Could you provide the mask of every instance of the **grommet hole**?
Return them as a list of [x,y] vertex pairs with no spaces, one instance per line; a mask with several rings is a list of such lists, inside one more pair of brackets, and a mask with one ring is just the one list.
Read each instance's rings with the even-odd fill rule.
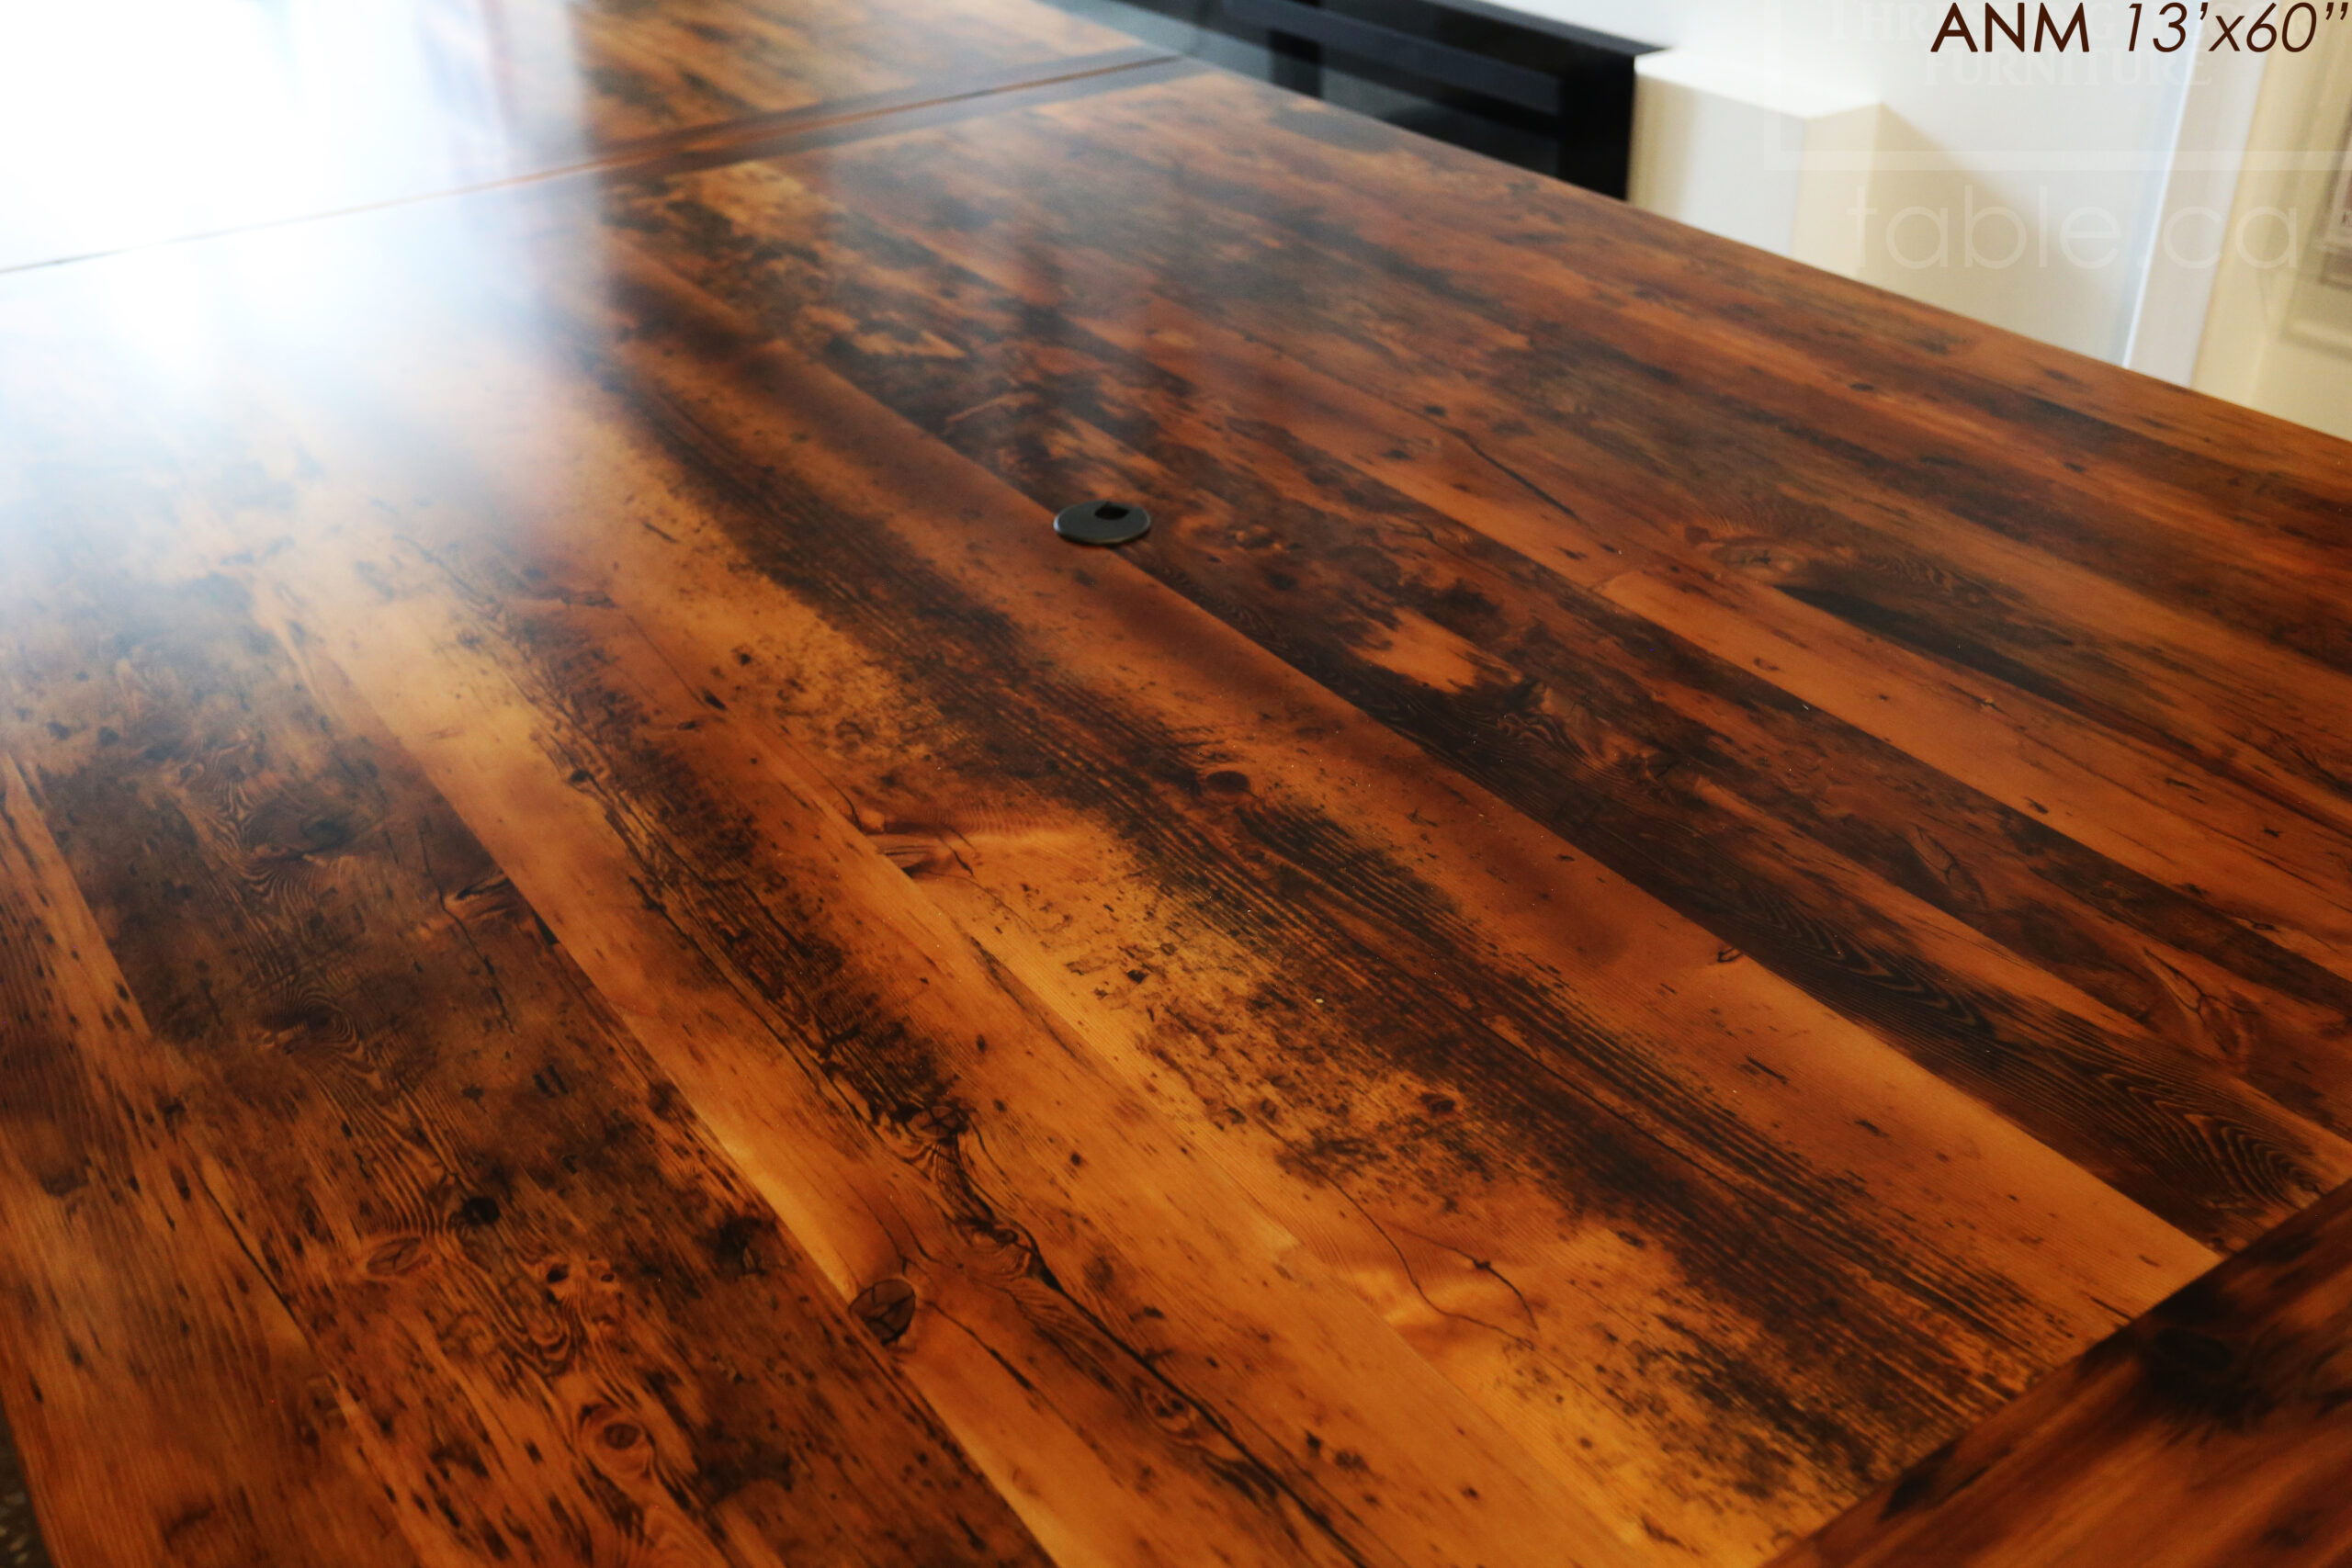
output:
[[1128,502],[1106,498],[1069,505],[1054,517],[1054,528],[1063,538],[1077,544],[1093,546],[1118,546],[1141,537],[1151,526],[1150,515],[1143,507]]

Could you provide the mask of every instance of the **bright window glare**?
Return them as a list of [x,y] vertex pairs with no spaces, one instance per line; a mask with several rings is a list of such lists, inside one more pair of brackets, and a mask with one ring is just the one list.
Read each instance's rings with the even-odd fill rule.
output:
[[41,0],[0,0],[0,268],[499,178],[516,169],[512,118],[501,90],[512,64],[494,52],[499,33],[479,0],[440,0],[398,6],[349,0],[110,0],[86,5]]

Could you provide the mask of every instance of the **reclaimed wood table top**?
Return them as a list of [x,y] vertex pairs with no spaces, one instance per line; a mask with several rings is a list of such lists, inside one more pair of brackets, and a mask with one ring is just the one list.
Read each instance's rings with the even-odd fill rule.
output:
[[[777,77],[895,98],[776,97],[729,123],[649,65],[639,139],[486,188],[0,276],[0,1390],[60,1564],[881,1563],[1826,1564],[1933,1562],[1933,1508],[1971,1510],[1974,1562],[2106,1560],[2000,1555],[2002,1512],[2124,1485],[2082,1443],[2230,1440],[2344,1452],[2326,1360],[2352,1322],[2352,1238],[2320,1200],[2352,1172],[2352,446],[1762,255],[1306,100],[1046,21],[1016,0],[893,4],[910,51],[933,13],[1009,38],[987,81],[796,62]],[[2277,1469],[2172,1562],[2331,1562],[2347,1500]],[[585,35],[743,28],[786,33],[801,0],[741,10],[606,7]],[[1051,513],[1101,497],[1148,507],[1151,532],[1114,550],[1057,539]]]

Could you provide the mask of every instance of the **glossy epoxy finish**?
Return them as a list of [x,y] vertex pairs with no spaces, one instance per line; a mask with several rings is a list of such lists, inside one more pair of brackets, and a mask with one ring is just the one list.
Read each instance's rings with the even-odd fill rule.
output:
[[[736,1559],[1758,1562],[2343,1178],[2346,938],[2339,595],[2350,469],[2328,441],[1800,272],[1247,85],[1177,68],[811,128],[756,163],[567,182],[55,270],[0,286],[7,412],[5,991],[29,1093],[8,1108],[6,1236],[8,1398],[66,1562],[153,1561],[162,1541],[307,1561],[605,1560],[652,1549]],[[1113,554],[1055,541],[1052,511],[1102,494],[1148,504],[1152,535]]]

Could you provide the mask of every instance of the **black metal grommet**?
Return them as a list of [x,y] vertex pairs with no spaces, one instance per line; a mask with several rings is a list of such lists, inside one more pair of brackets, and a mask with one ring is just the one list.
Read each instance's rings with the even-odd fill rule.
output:
[[1150,526],[1149,513],[1140,507],[1115,501],[1094,501],[1066,508],[1054,518],[1054,528],[1064,538],[1085,544],[1108,546],[1126,543],[1143,536]]

